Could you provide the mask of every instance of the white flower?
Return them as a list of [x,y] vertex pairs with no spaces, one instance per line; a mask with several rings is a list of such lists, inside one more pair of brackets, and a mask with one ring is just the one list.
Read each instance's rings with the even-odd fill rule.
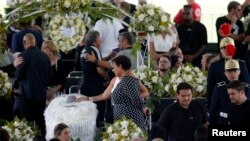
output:
[[154,9],[149,9],[148,11],[147,9],[147,13],[151,16],[155,15],[154,14]]
[[145,73],[140,73],[139,76],[140,79],[142,80],[146,78],[146,77]]
[[185,66],[187,67],[184,67],[184,71],[189,72],[191,71],[191,68],[189,66]]
[[127,128],[129,123],[129,122],[125,120],[121,122],[122,129],[123,128]]
[[198,85],[196,89],[198,92],[202,92],[204,88],[203,86],[199,85]]
[[200,72],[200,69],[197,67],[195,67],[193,68],[195,72]]
[[185,75],[187,76],[183,79],[187,82],[190,82],[192,79],[193,78],[192,75]]
[[118,134],[116,133],[112,134],[111,135],[111,139],[116,140],[118,139]]
[[[174,82],[177,76],[176,74],[172,74],[171,77],[171,81]],[[178,72],[178,71],[177,70],[177,72]]]
[[196,80],[197,84],[201,84],[203,81],[203,79],[201,78],[196,78]]
[[184,81],[183,80],[181,77],[180,78],[179,76],[176,80],[177,85],[178,84]]
[[168,18],[166,15],[162,15],[161,18],[162,23],[163,22],[167,22]]
[[150,25],[148,28],[148,30],[153,32],[154,30],[154,26]]
[[129,130],[125,129],[123,131],[122,129],[121,135],[124,136],[128,136],[128,131]]
[[159,82],[158,81],[158,77],[157,76],[153,76],[152,78],[152,82],[155,83]]
[[107,131],[108,133],[112,133],[113,130],[111,126],[109,127],[108,127]]
[[145,17],[145,16],[146,15],[142,14],[138,16],[139,21],[143,21]]
[[67,0],[64,2],[64,7],[69,8],[71,5],[71,3]]
[[166,85],[165,87],[165,91],[168,92],[169,92],[169,85]]

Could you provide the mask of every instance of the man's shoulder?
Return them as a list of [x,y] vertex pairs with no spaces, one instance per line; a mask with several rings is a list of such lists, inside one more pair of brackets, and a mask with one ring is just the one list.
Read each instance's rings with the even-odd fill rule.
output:
[[250,84],[243,82],[242,81],[242,85],[246,88],[250,88]]
[[220,16],[222,17],[218,17],[216,21],[217,24],[222,24],[226,22],[227,24],[229,22],[226,18],[225,16]]
[[218,89],[225,87],[226,86],[226,82],[225,81],[221,81],[221,82],[216,83],[216,88],[220,88]]

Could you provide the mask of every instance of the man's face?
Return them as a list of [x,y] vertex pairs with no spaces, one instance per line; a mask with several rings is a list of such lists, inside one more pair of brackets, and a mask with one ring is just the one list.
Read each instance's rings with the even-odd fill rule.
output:
[[230,82],[237,80],[238,80],[240,74],[240,70],[226,70],[225,73],[225,75]]
[[25,36],[23,39],[23,45],[25,49],[28,48],[27,44],[28,40]]
[[220,51],[223,58],[226,59],[231,59],[231,57],[229,57],[226,53],[226,47],[220,47]]
[[234,9],[234,12],[238,19],[239,18],[241,17],[241,6],[239,5],[240,6],[236,6],[238,7]]
[[185,20],[186,22],[192,20],[193,16],[192,18],[192,9],[188,8],[184,8],[182,13],[183,15],[184,22]]
[[119,35],[118,41],[118,45],[120,49],[124,49],[126,46],[126,40],[124,39],[120,36]]
[[235,104],[239,103],[243,92],[244,95],[243,91],[238,91],[235,89],[229,88],[231,89],[227,89],[228,94],[231,101],[231,103],[235,103]]
[[96,47],[99,48],[100,48],[102,41],[101,37],[99,37],[101,36],[97,37],[95,44]]
[[184,89],[180,90],[180,91],[177,95],[177,99],[179,100],[179,104],[184,108],[188,108],[192,100],[192,93],[191,89]]
[[170,69],[171,64],[170,63],[169,59],[166,57],[161,57],[159,60],[159,69],[163,71],[165,70],[165,71]]

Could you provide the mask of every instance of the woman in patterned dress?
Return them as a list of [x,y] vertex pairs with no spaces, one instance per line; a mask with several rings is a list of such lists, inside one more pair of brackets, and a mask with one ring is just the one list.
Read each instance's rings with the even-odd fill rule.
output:
[[132,119],[137,125],[143,129],[145,129],[145,123],[144,114],[146,110],[146,109],[143,104],[143,100],[141,95],[140,86],[140,82],[138,79],[131,75],[130,69],[131,65],[130,59],[123,55],[121,55],[113,59],[113,71],[117,77],[120,77],[120,81],[115,88],[112,93],[112,96],[110,92],[113,86],[109,85],[107,89],[105,90],[103,94],[96,96],[92,97],[88,97],[84,99],[79,99],[82,100],[99,101],[104,100],[111,96],[113,100],[113,104],[114,108],[113,110],[114,116],[114,120],[117,120],[123,116],[125,116]]

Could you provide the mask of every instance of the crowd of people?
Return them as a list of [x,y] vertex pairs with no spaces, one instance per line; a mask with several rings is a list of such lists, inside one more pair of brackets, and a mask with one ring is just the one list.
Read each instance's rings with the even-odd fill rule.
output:
[[[146,121],[149,109],[145,105],[145,100],[150,97],[150,93],[143,83],[135,77],[131,70],[135,69],[144,64],[145,59],[143,53],[132,55],[136,34],[128,31],[129,17],[120,12],[120,20],[100,19],[90,26],[82,41],[75,49],[73,57],[75,61],[74,70],[82,71],[82,79],[79,90],[84,97],[79,98],[76,102],[91,101],[97,105],[98,113],[96,124],[97,128],[103,128],[106,121],[112,123],[123,116],[130,118],[143,130],[150,130],[149,140],[192,141],[207,140],[209,125],[236,125],[249,126],[250,110],[250,79],[249,75],[250,69],[249,51],[250,39],[250,24],[245,30],[241,18],[249,14],[250,1],[246,0],[243,5],[235,1],[229,2],[227,6],[228,13],[224,16],[218,18],[215,24],[218,38],[218,52],[204,52],[208,45],[207,28],[200,20],[202,15],[201,6],[193,0],[187,0],[187,4],[183,6],[174,18],[175,25],[170,25],[166,31],[146,37],[147,41],[148,56],[152,59],[152,68],[159,71],[159,76],[163,78],[168,76],[170,70],[180,67],[185,63],[189,63],[207,72],[207,78],[206,107],[202,106],[199,102],[193,99],[193,87],[184,81],[177,85],[176,102],[164,108],[158,122],[154,124],[153,128],[149,129]],[[8,57],[7,53],[13,55],[14,59],[7,63],[0,63],[0,69],[7,73],[13,81],[13,112],[9,111],[15,116],[35,123],[41,131],[41,138],[45,137],[46,133],[45,121],[43,113],[46,107],[54,97],[63,92],[67,76],[66,67],[62,61],[62,54],[52,40],[44,40],[42,28],[37,25],[31,25],[31,21],[24,23],[14,23],[8,27],[9,32],[2,35],[0,43],[4,48],[4,57]],[[50,141],[70,141],[70,126],[60,122],[55,128],[54,133],[55,137]],[[113,0],[113,5],[130,12],[133,16],[136,10],[136,6],[121,0]],[[231,33],[225,37],[221,27],[225,23],[231,24]],[[4,129],[0,128],[0,140],[9,141],[10,135]],[[228,45],[236,47],[235,55],[228,55],[227,50]],[[147,5],[147,0],[138,0],[138,5]]]

